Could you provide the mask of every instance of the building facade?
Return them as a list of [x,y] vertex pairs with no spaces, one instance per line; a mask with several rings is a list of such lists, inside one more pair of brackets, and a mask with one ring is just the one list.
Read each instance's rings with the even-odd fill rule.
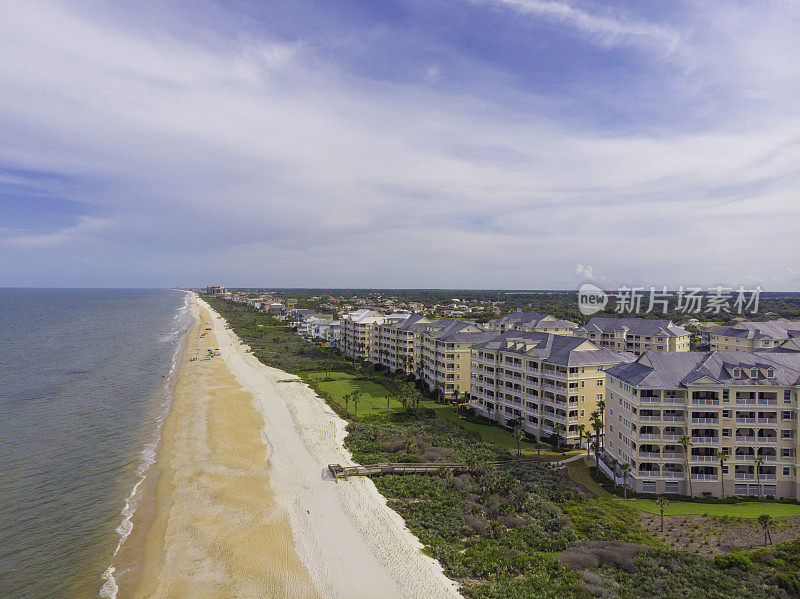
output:
[[590,416],[605,396],[605,369],[624,361],[630,362],[636,358],[633,354],[611,351],[585,339],[535,332],[523,332],[511,330],[493,339],[473,346],[471,368],[472,384],[471,405],[477,413],[504,425],[513,420],[520,422],[524,430],[540,439],[552,438],[558,430],[562,443],[578,445],[580,437],[579,426],[583,424],[585,431],[590,431]]
[[684,328],[674,325],[672,321],[640,318],[613,318],[597,317],[590,320],[588,324],[575,329],[574,334],[587,339],[603,347],[619,351],[624,351],[639,354],[648,351],[686,352],[690,350],[690,333]]
[[708,336],[711,350],[730,350],[753,351],[781,346],[787,341],[795,338],[800,339],[800,322],[778,320],[780,321],[750,322],[741,322],[729,327],[720,327],[710,331]]
[[544,332],[567,336],[572,335],[573,331],[577,328],[577,324],[573,322],[558,319],[550,315],[531,312],[523,312],[517,311],[503,317],[491,320],[486,323],[486,328],[491,331],[501,334],[509,330],[516,330],[530,332]]
[[[731,351],[670,353],[646,352],[636,362],[618,365],[607,370],[606,436],[605,451],[612,458],[631,465],[631,487],[638,492],[722,495],[724,483],[726,495],[766,495],[798,498],[798,390],[800,386],[800,352],[774,350],[753,352]],[[722,453],[729,457],[720,463]]]
[[458,392],[459,397],[469,398],[471,381],[470,371],[472,346],[496,337],[496,333],[487,330],[473,322],[447,319],[437,319],[427,323],[416,335],[416,342],[419,347],[419,360],[417,366],[417,377],[426,383],[431,390],[440,389],[446,396],[453,396]]

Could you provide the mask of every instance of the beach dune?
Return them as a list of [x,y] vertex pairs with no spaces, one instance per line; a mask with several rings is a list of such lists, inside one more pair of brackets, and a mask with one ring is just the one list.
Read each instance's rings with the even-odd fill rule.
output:
[[[143,564],[134,597],[330,597],[334,598],[459,597],[457,585],[445,576],[438,562],[421,553],[422,546],[366,477],[336,483],[327,472],[328,463],[353,464],[351,456],[343,447],[346,424],[307,386],[296,377],[260,363],[207,304],[195,296],[193,312],[197,323],[189,336],[175,391],[174,407],[164,425],[162,450],[159,456],[155,516],[146,534]],[[219,357],[189,361],[211,347],[220,348]],[[212,330],[200,337],[206,322],[212,322]]]

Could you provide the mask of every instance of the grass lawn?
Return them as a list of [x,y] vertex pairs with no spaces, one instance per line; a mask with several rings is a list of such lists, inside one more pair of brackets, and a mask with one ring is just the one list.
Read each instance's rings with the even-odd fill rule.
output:
[[[325,372],[300,372],[301,378],[314,381],[321,391],[326,392],[338,402],[344,405],[343,396],[357,390],[361,392],[358,412],[359,416],[374,414],[386,414],[386,397],[391,396],[391,410],[401,410],[401,404],[392,395],[387,387],[371,380],[359,379],[352,373],[340,371],[329,372],[330,381],[325,381]],[[468,430],[477,432],[484,441],[491,442],[516,453],[516,440],[511,432],[498,426],[471,421],[459,417],[453,406],[438,404],[428,398],[420,402],[421,407],[433,409],[439,418],[453,422]],[[562,453],[543,446],[539,454],[543,461],[557,461],[577,454],[576,450]],[[523,440],[520,447],[524,456],[535,457],[537,453],[535,444]],[[353,402],[349,402],[348,411],[352,414],[354,410]]]
[[[375,414],[386,414],[387,408],[387,397],[391,397],[391,410],[402,410],[400,402],[394,397],[388,388],[371,380],[356,378],[352,373],[337,371],[329,373],[330,381],[324,380],[326,373],[307,373],[303,375],[306,380],[314,380],[319,389],[327,393],[343,406],[345,405],[343,397],[355,391],[360,392],[358,411],[358,416],[365,416]],[[351,415],[356,411],[353,401],[348,401],[348,411]]]
[[[760,515],[765,514],[775,517],[800,516],[800,505],[750,501],[737,504],[710,504],[687,501],[670,501],[665,508],[664,515],[695,515],[726,516],[746,518],[756,518]],[[604,489],[591,478],[585,460],[577,460],[566,465],[571,479],[586,487],[590,491],[599,497],[621,503],[628,507],[653,514],[660,514],[659,509],[654,499],[625,499],[617,497]]]

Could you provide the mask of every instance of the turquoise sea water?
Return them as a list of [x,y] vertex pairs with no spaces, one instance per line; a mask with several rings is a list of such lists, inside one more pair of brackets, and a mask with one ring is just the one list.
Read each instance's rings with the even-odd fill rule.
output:
[[156,452],[161,422],[168,411],[179,346],[191,322],[186,293],[169,290],[54,290],[0,289],[0,597],[93,597],[114,595],[114,580],[107,570],[120,542],[125,540],[136,501],[135,491]]

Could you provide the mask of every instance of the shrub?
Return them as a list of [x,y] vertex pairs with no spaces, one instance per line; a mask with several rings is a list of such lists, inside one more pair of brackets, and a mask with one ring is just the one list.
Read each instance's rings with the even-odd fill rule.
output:
[[741,552],[735,551],[730,553],[715,556],[714,561],[717,566],[722,569],[729,569],[735,567],[743,571],[747,571],[752,569],[755,566],[749,556]]

